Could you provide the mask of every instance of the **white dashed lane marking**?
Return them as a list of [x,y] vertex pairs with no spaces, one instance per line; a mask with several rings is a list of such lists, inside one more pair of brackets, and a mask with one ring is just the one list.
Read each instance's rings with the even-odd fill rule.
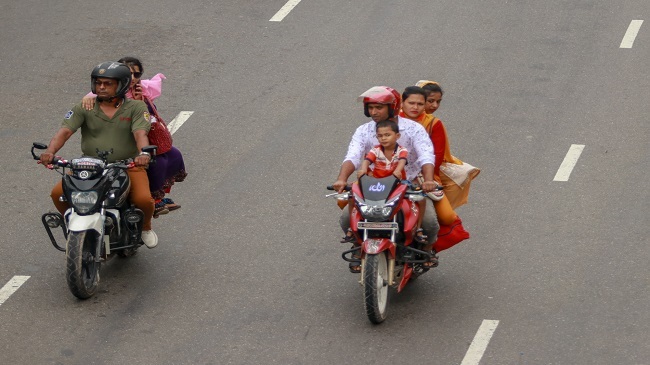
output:
[[300,0],[290,0],[268,21],[277,22],[281,22],[289,13],[295,7],[302,1]]
[[632,20],[629,25],[627,30],[620,44],[620,48],[632,48],[633,44],[643,22],[643,20]]
[[461,364],[462,365],[478,365],[489,343],[489,342],[499,323],[499,320],[483,320],[483,321],[476,334]]
[[189,118],[194,112],[192,111],[181,111],[167,126],[171,134],[174,134]]
[[553,181],[568,181],[569,177],[579,158],[585,146],[586,145],[582,145],[572,144],[554,178]]
[[6,302],[12,294],[18,290],[22,285],[25,282],[31,277],[29,276],[14,276],[11,280],[0,289],[0,306]]

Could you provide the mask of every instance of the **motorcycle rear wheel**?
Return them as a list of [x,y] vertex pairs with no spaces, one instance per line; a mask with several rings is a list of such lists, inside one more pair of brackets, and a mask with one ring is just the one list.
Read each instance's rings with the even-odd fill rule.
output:
[[370,321],[375,324],[382,323],[387,317],[388,295],[388,267],[386,253],[381,251],[379,254],[371,255],[366,255],[363,271],[364,273],[364,281],[365,307],[366,313]]
[[73,295],[80,299],[87,299],[93,296],[97,290],[99,283],[100,262],[95,262],[96,245],[101,243],[98,239],[98,235],[92,231],[84,231],[82,232],[69,232],[66,250],[66,278],[69,288]]

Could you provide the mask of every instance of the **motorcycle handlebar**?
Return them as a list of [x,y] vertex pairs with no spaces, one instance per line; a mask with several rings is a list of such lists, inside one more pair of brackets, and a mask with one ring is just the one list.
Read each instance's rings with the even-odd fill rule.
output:
[[[410,190],[405,193],[410,194],[423,194],[423,191],[419,190],[415,191],[416,190]],[[331,191],[335,191],[334,187],[332,185],[328,185],[326,188],[326,189]],[[351,191],[351,186],[346,186],[344,189],[344,191]],[[443,190],[443,186],[439,185],[434,189],[437,190]]]
[[[334,187],[331,185],[330,185],[326,187],[326,189],[331,191],[335,191]],[[346,186],[343,190],[345,191],[349,191],[351,190],[351,186]]]
[[[107,167],[114,166],[121,168],[127,168],[125,169],[136,167],[133,157],[128,159],[117,161],[113,163],[107,165]],[[47,149],[47,145],[42,143],[37,142],[33,142],[31,152],[33,159],[39,161],[40,164],[40,156],[37,156],[34,151],[36,149],[42,150]],[[67,160],[63,160],[60,156],[54,156],[50,164],[48,165],[55,166],[66,167],[70,164]],[[150,145],[152,146],[146,146],[141,150],[145,151],[145,150],[151,154],[150,164],[155,164],[155,153],[157,146]]]
[[[136,167],[136,165],[133,159],[129,159],[125,160],[121,160],[106,165],[106,168],[111,167],[115,167],[124,169],[128,169]],[[50,163],[47,167],[51,169],[55,166],[62,167],[68,167],[70,164],[68,160],[61,159],[59,156],[54,156]],[[38,161],[37,163],[39,164],[42,162]]]

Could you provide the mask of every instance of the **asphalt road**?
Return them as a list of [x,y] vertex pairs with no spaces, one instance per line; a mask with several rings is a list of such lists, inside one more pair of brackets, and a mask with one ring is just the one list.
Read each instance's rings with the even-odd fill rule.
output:
[[[0,364],[370,364],[461,364],[483,320],[499,321],[479,364],[650,364],[650,280],[648,167],[650,159],[648,114],[650,33],[643,24],[631,49],[618,48],[631,20],[647,18],[650,7],[645,1],[440,1],[303,0],[280,22],[268,22],[286,1],[116,1],[100,4],[67,0],[52,2],[28,1],[0,3],[0,169],[3,183],[0,198],[0,288],[17,275],[30,278],[0,305]],[[48,142],[70,107],[89,91],[89,72],[96,63],[130,54],[143,59],[146,78],[160,71],[168,77],[157,105],[168,121],[181,111],[195,111],[173,138],[184,154],[190,177],[174,188],[172,197],[184,207],[153,222],[161,244],[128,260],[113,260],[102,268],[100,293],[88,301],[79,301],[68,292],[64,277],[64,255],[50,247],[39,216],[52,208],[48,193],[59,176],[33,163],[28,152],[32,141]],[[375,327],[364,317],[361,288],[340,257],[338,209],[324,194],[335,178],[351,134],[365,119],[356,97],[374,84],[402,89],[420,79],[437,79],[446,91],[439,115],[448,128],[453,154],[483,170],[473,184],[469,204],[457,210],[473,238],[441,254],[441,266],[418,280],[391,301],[388,321]],[[552,180],[572,144],[585,146],[567,182]],[[60,152],[68,158],[80,153],[76,136]]]

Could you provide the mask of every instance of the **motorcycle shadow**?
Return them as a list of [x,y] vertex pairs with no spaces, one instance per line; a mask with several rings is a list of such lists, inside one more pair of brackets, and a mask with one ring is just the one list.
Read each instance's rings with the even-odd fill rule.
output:
[[398,294],[396,289],[389,290],[389,297],[391,304],[399,305],[404,304],[419,303],[430,302],[434,300],[438,294],[435,286],[427,283],[425,278],[419,278],[416,280],[412,281]]
[[130,257],[122,257],[116,256],[102,263],[101,272],[101,279],[98,290],[99,294],[109,292],[111,288],[119,287],[123,288],[127,286],[134,286],[146,279],[147,274],[146,263],[146,259],[140,256],[142,252]]

